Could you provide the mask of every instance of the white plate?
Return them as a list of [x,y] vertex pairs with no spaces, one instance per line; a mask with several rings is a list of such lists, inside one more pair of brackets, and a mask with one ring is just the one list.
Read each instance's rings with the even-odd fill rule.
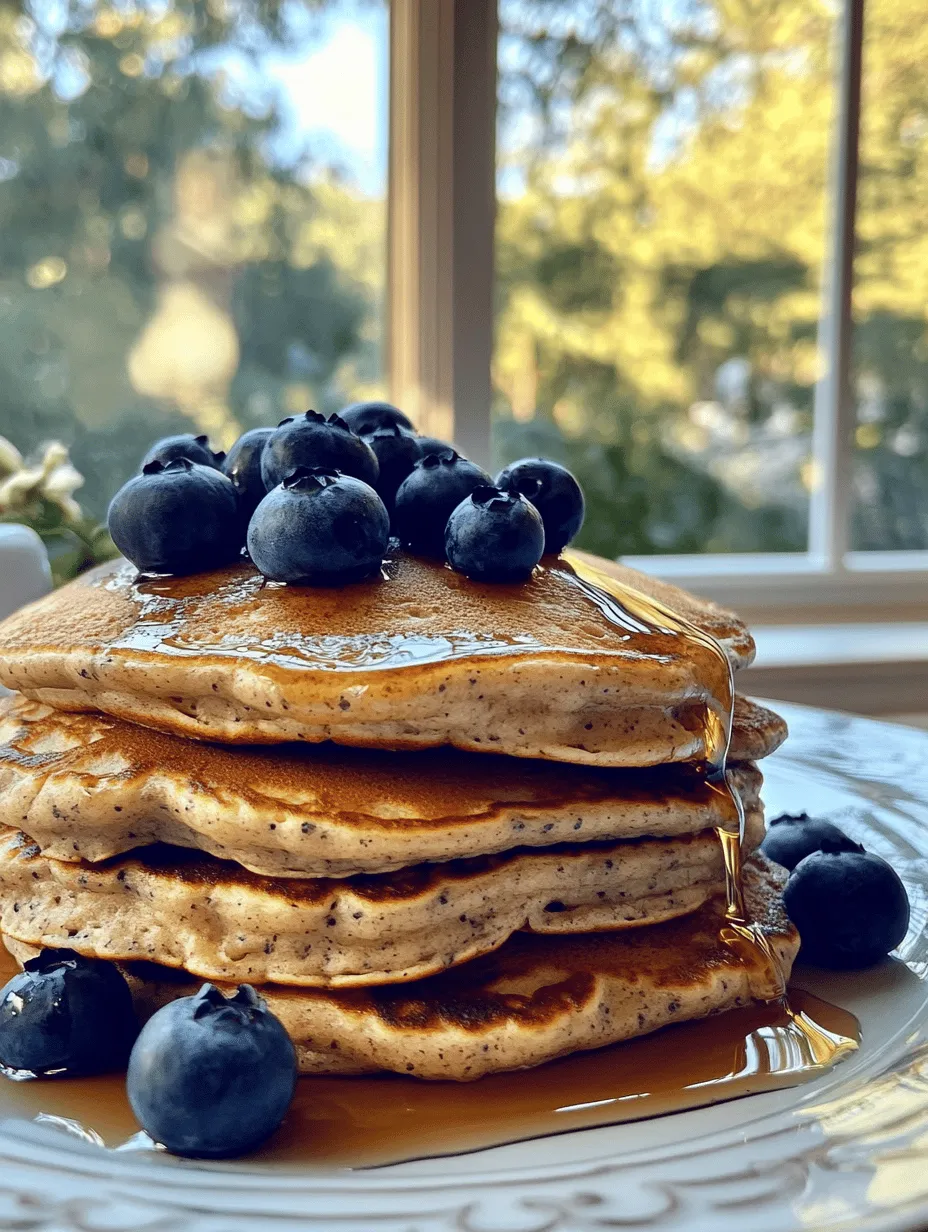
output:
[[812,1084],[637,1124],[584,1131],[475,1153],[366,1171],[300,1170],[251,1164],[199,1164],[147,1153],[105,1151],[51,1126],[7,1120],[0,1124],[0,1227],[35,1232],[248,1232],[307,1229],[343,1232],[599,1232],[640,1229],[783,1232],[799,1229],[918,1229],[928,1224],[928,953],[926,942],[928,827],[928,733],[796,707],[780,707],[791,721],[792,740],[764,765],[769,815],[788,809],[827,815],[892,862],[907,883],[912,902],[912,929],[897,961],[863,974],[836,976],[799,970],[796,982],[853,1011],[862,1022],[862,1051]]

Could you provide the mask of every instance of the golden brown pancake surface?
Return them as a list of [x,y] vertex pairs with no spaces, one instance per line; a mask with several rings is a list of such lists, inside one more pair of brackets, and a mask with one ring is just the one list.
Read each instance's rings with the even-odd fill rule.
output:
[[[488,758],[447,748],[402,754],[345,749],[331,744],[236,748],[188,741],[100,714],[59,712],[15,696],[0,702],[0,793],[7,823],[24,829],[51,858],[99,860],[154,841],[197,847],[266,875],[340,876],[560,842],[689,833],[730,820],[731,804],[690,767],[614,771],[503,757]],[[753,766],[734,763],[733,776],[749,811],[758,809],[759,774]],[[780,735],[774,715],[766,723],[768,738]],[[733,748],[738,750],[741,728],[736,724]]]
[[385,562],[382,578],[335,589],[269,584],[247,564],[189,577],[141,580],[127,563],[104,566],[0,624],[0,681],[65,710],[95,708],[169,731],[232,743],[332,740],[366,747],[423,748],[448,743],[464,748],[588,764],[641,765],[693,760],[719,753],[719,730],[730,702],[730,666],[715,637],[726,633],[735,663],[750,658],[750,639],[737,619],[675,591],[691,616],[702,616],[705,630],[658,605],[630,583],[660,589],[662,585],[603,561],[598,574],[585,556],[547,561],[519,585],[477,584],[436,563],[401,554]]
[[[728,946],[721,936],[725,902],[716,898],[692,915],[646,928],[578,936],[515,935],[495,953],[416,983],[352,990],[288,989],[266,984],[260,991],[293,1039],[302,1073],[359,1073],[389,1070],[429,1079],[471,1080],[492,1072],[529,1067],[580,1050],[596,1048],[650,1032],[668,1024],[701,1017],[750,1003],[767,985],[766,967]],[[799,937],[783,911],[781,895],[786,873],[756,855],[746,868],[746,900],[750,919],[762,929],[787,974],[798,950]],[[141,1017],[145,1017],[167,1001],[193,993],[200,982],[151,963],[131,963],[125,966]],[[35,948],[9,939],[8,947],[20,961],[36,952]]]
[[[0,835],[0,929],[20,941],[72,948],[89,957],[151,960],[211,979],[306,986],[352,987],[417,979],[494,950],[519,928],[554,934],[645,926],[695,910],[724,887],[722,850],[714,830],[676,838],[559,845],[544,849],[517,849],[500,855],[424,865],[387,874],[339,879],[288,879],[259,877],[229,862],[174,847],[151,847],[96,864],[50,860],[23,834],[11,829]],[[759,812],[748,819],[745,851],[755,850],[764,832]]]

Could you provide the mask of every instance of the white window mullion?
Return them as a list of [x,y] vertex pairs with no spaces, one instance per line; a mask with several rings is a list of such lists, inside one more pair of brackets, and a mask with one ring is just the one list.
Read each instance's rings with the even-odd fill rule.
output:
[[809,554],[826,561],[828,572],[842,572],[850,545],[853,479],[853,434],[856,415],[852,379],[853,316],[852,303],[854,240],[857,190],[864,0],[845,0],[841,22],[840,72],[831,204],[831,247],[820,342],[826,372],[816,388],[814,415],[813,452],[816,483],[810,500]]

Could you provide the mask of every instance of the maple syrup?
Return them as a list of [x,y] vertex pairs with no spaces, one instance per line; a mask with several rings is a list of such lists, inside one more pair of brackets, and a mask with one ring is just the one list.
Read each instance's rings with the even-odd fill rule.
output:
[[[705,783],[723,799],[725,820],[718,828],[726,872],[726,912],[720,940],[766,976],[759,1003],[705,1020],[681,1024],[595,1052],[576,1054],[526,1073],[497,1074],[471,1084],[430,1082],[393,1075],[360,1078],[318,1077],[302,1079],[286,1124],[258,1156],[269,1161],[364,1167],[471,1150],[580,1129],[663,1115],[808,1081],[858,1048],[859,1032],[853,1016],[802,991],[786,994],[784,973],[764,930],[747,919],[742,892],[740,849],[745,815],[725,768],[734,706],[734,683],[728,658],[715,640],[656,601],[620,583],[570,552],[555,568],[606,620],[614,633],[638,642],[653,638],[653,659],[687,648],[713,664],[711,695],[698,713],[706,756]],[[6,1114],[48,1119],[109,1146],[143,1145],[126,1101],[123,1076],[2,1084],[0,1106]],[[492,645],[479,634],[468,634],[452,647],[445,638],[424,643],[382,634],[365,646],[363,666],[405,666],[444,657],[537,651],[537,642],[503,638]],[[195,580],[151,584],[149,605],[132,634],[148,648],[177,653],[205,653],[180,633],[182,609],[200,598]],[[342,668],[344,647],[320,636],[296,649],[292,642],[224,648],[225,653],[256,655]],[[249,605],[260,600],[248,590],[251,580],[232,579],[228,602]]]
[[92,584],[133,609],[107,649],[140,651],[169,658],[186,657],[217,661],[230,658],[309,672],[340,673],[401,671],[465,659],[544,654],[583,656],[585,662],[607,661],[613,657],[649,659],[659,669],[685,654],[705,671],[704,684],[711,690],[728,671],[718,660],[718,645],[708,635],[569,552],[556,559],[546,558],[525,583],[477,583],[435,562],[400,552],[385,559],[381,576],[342,587],[294,586],[269,581],[247,564],[181,577],[140,575],[129,565],[103,571]]
[[[719,791],[730,808],[728,819],[716,828],[722,851],[725,871],[726,921],[721,937],[737,953],[744,951],[761,961],[766,973],[763,987],[756,994],[769,1002],[780,1002],[788,1015],[792,1013],[786,993],[787,975],[763,929],[748,920],[743,896],[742,857],[745,817],[742,801],[727,771],[727,759],[733,725],[735,692],[733,668],[723,648],[712,636],[685,620],[661,603],[619,582],[575,554],[567,552],[565,562],[591,590],[605,594],[638,621],[641,629],[679,635],[691,644],[701,645],[715,655],[724,671],[727,688],[715,693],[721,708],[709,706],[704,711],[704,747],[706,751],[705,773],[708,784]],[[801,1032],[804,1028],[803,1017],[792,1015],[793,1025]]]
[[[857,1048],[858,1028],[853,1016],[803,991],[793,991],[788,1006],[778,1002],[759,1004],[704,1020],[668,1027],[654,1034],[592,1052],[577,1054],[530,1071],[488,1076],[474,1083],[430,1082],[395,1075],[302,1078],[284,1125],[256,1156],[270,1163],[365,1167],[464,1152],[586,1128],[624,1123],[678,1112],[806,1082]],[[126,1097],[124,1075],[0,1083],[0,1116],[40,1120],[112,1148],[151,1148],[134,1119]],[[0,983],[19,968],[0,946]]]

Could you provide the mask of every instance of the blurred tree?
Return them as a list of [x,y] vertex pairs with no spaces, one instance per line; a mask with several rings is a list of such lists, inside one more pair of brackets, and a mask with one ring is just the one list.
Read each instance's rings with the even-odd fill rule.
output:
[[[495,447],[501,461],[540,449],[578,470],[591,499],[585,544],[607,552],[803,549],[812,472],[809,455],[834,90],[831,54],[835,8],[828,0],[501,0],[501,133]],[[240,85],[231,61],[260,66],[263,51],[294,39],[293,13],[337,7],[329,0],[2,0],[0,12],[0,432],[26,453],[50,437],[63,439],[88,482],[78,495],[97,517],[152,437],[196,425],[226,444],[238,430],[314,404],[325,410],[378,389],[385,210],[332,174],[276,162],[268,151],[279,119],[268,91]],[[928,108],[924,71],[928,34],[915,0],[868,0],[856,289],[858,401],[856,547],[928,547],[928,346],[925,335]]]
[[854,301],[857,402],[855,497],[852,545],[858,549],[928,549],[928,230],[924,224],[928,211],[928,29],[923,8],[908,0],[868,0],[866,13]]
[[[501,197],[499,221],[495,449],[501,462],[540,446],[578,471],[592,499],[584,544],[608,552],[802,550],[806,544],[813,393],[819,367],[816,344],[826,229],[826,191],[835,94],[831,54],[835,9],[827,0],[694,0],[654,6],[641,0],[503,0],[501,55]],[[926,379],[924,210],[928,112],[923,67],[928,41],[914,0],[868,0],[865,108],[857,289],[860,403],[857,538],[861,547],[928,546],[928,384]]]
[[[111,4],[101,0],[7,0],[0,8],[0,431],[26,454],[50,436],[64,441],[87,484],[78,495],[98,518],[114,488],[132,473],[151,438],[196,427],[227,446],[240,430],[311,405],[332,410],[359,389],[379,388],[378,300],[383,268],[383,206],[316,167],[311,181],[304,161],[282,167],[267,151],[278,120],[273,99],[236,86],[225,66],[236,56],[258,65],[261,51],[292,41],[291,23],[281,0],[136,0]],[[302,0],[302,8],[325,10],[327,0]]]

